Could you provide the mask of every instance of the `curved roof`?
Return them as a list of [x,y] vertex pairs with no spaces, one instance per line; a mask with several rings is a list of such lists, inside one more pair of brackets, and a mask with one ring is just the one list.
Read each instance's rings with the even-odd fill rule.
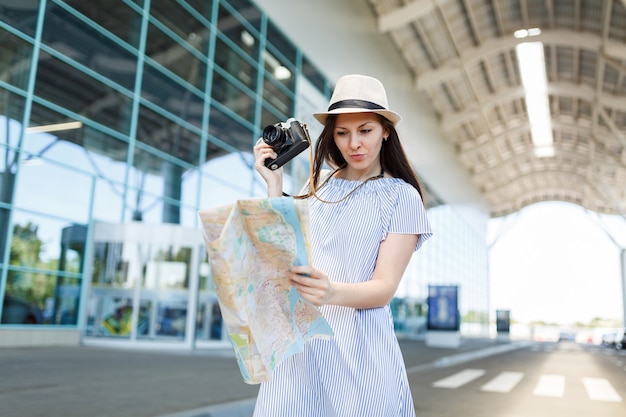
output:
[[[368,0],[377,16],[379,32],[390,36],[414,76],[414,89],[428,98],[438,116],[440,125],[455,148],[459,158],[488,203],[491,216],[495,217],[510,214],[532,203],[550,200],[571,202],[596,212],[626,216],[626,0]],[[542,32],[531,40],[543,42],[555,154],[551,157],[536,157],[531,139],[524,89],[521,83],[516,54],[516,45],[529,39],[513,37],[515,30],[539,28]]]

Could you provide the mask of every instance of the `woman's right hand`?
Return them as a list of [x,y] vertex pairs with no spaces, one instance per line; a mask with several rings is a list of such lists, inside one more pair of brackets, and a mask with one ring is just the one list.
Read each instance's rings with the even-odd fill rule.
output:
[[278,155],[273,149],[273,148],[265,143],[261,137],[254,146],[255,168],[266,182],[268,186],[268,197],[277,197],[282,196],[283,182],[283,168],[281,167],[276,170],[269,169],[265,164],[265,159],[276,159]]

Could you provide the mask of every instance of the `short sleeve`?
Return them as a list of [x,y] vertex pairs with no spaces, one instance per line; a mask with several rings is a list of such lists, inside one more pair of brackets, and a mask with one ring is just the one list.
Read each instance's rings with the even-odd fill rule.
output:
[[390,212],[386,229],[387,233],[402,234],[415,234],[419,235],[415,250],[418,250],[424,242],[432,236],[432,231],[427,216],[426,211],[419,192],[412,186],[404,182],[399,182],[395,188],[395,200],[392,205]]

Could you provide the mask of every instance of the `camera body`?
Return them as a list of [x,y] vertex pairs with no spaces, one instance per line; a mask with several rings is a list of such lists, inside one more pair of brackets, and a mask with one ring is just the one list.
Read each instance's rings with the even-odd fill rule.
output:
[[266,159],[265,164],[269,169],[274,170],[278,169],[310,146],[311,141],[309,135],[306,125],[290,117],[286,122],[282,122],[266,126],[263,132],[262,138],[265,143],[270,146],[278,155],[276,159]]

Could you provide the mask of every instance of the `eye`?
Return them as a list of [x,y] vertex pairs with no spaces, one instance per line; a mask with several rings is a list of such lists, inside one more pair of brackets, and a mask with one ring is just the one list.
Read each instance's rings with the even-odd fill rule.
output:
[[365,129],[361,129],[361,133],[363,134],[367,134],[371,132],[373,130],[370,128],[363,128]]
[[337,131],[336,134],[338,136],[344,136],[348,133],[345,131]]

